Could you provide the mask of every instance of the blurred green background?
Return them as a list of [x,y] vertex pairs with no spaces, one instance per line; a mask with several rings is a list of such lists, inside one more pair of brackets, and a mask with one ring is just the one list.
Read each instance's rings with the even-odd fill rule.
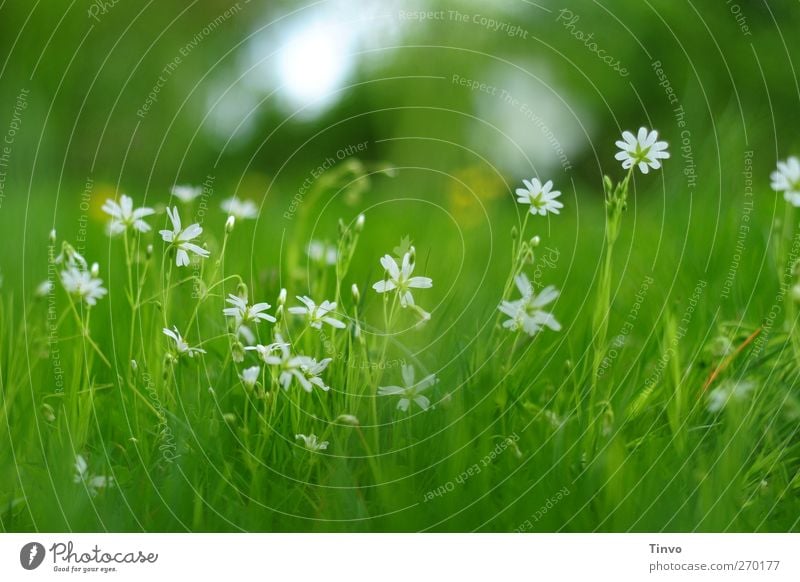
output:
[[[770,227],[784,200],[770,191],[768,177],[777,160],[800,151],[797,124],[800,91],[796,71],[800,9],[792,2],[580,1],[527,1],[235,2],[230,0],[117,2],[5,0],[0,6],[0,174],[0,225],[6,242],[0,246],[4,294],[29,294],[47,273],[47,234],[55,225],[60,238],[84,245],[88,259],[100,261],[103,274],[115,270],[100,208],[106,199],[126,192],[138,203],[163,207],[174,183],[211,184],[208,214],[194,216],[218,236],[225,218],[218,204],[233,194],[261,203],[261,217],[230,244],[238,265],[251,265],[250,282],[274,297],[287,242],[336,238],[336,223],[366,212],[367,226],[351,276],[364,288],[379,277],[377,259],[409,236],[436,285],[428,296],[435,334],[450,330],[465,345],[494,311],[509,267],[510,229],[521,216],[511,193],[524,177],[551,178],[563,193],[564,214],[536,222],[546,248],[558,249],[558,259],[541,280],[564,290],[555,309],[566,333],[544,339],[557,347],[545,365],[556,379],[566,359],[580,360],[588,346],[587,331],[589,298],[599,262],[603,232],[602,175],[622,178],[614,144],[622,130],[651,125],[671,144],[672,157],[661,172],[635,178],[636,192],[617,251],[613,332],[617,330],[645,276],[656,280],[634,338],[652,343],[663,305],[675,304],[679,313],[700,279],[709,282],[694,334],[698,345],[713,337],[719,321],[738,318],[756,326],[769,310],[778,286],[767,253]],[[750,199],[755,206],[729,297],[719,300],[735,255],[739,226]],[[307,194],[325,168],[332,184],[316,199]],[[654,349],[648,362],[625,362],[643,372],[658,358]],[[101,305],[92,324],[105,326],[108,314]],[[655,475],[650,485],[658,492],[664,478]],[[778,527],[796,527],[793,515]],[[598,524],[587,517],[583,530]]]

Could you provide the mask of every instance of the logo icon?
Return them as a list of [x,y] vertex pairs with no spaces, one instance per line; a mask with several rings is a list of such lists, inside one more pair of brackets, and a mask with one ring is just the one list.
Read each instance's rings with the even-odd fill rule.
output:
[[27,570],[33,570],[40,566],[44,559],[46,554],[44,546],[37,542],[31,542],[24,545],[20,552],[20,562],[23,568]]

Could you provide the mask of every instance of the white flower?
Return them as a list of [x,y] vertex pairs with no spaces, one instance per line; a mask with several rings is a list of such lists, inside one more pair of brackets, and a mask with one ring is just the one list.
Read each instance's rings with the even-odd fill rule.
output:
[[274,344],[280,351],[280,356],[269,354],[262,356],[263,360],[269,365],[279,368],[279,382],[285,391],[289,389],[293,379],[297,380],[305,391],[312,392],[314,385],[326,392],[330,389],[319,376],[332,360],[328,358],[318,362],[313,358],[306,356],[292,356],[288,344],[282,343],[280,336],[276,336],[278,343]]
[[326,450],[329,445],[329,441],[318,441],[318,437],[314,434],[308,435],[300,434],[295,435],[296,440],[302,440],[306,449],[314,452]]
[[290,307],[288,311],[293,314],[306,316],[308,320],[309,325],[317,329],[321,329],[323,321],[333,327],[341,329],[346,328],[346,324],[334,318],[326,315],[336,309],[337,303],[324,300],[320,305],[316,305],[314,301],[306,296],[296,296],[305,306]]
[[771,186],[774,190],[783,192],[785,200],[795,206],[800,206],[800,160],[796,157],[790,157],[784,162],[779,161],[777,164],[777,170],[771,174]]
[[513,301],[502,301],[499,310],[511,318],[503,323],[503,327],[515,331],[522,330],[532,336],[539,332],[544,326],[558,332],[562,327],[552,314],[541,309],[558,297],[559,293],[554,286],[545,287],[537,296],[534,292],[533,287],[527,276],[523,273],[515,277],[516,284],[523,298]]
[[288,348],[290,344],[281,342],[277,342],[266,346],[261,344],[253,346],[249,346],[244,349],[247,351],[256,351],[261,359],[267,364],[267,357],[271,355],[274,351],[280,348],[284,347]]
[[207,258],[210,254],[208,250],[202,248],[197,245],[190,242],[202,234],[203,230],[202,227],[195,223],[183,230],[177,206],[172,209],[167,208],[167,213],[173,225],[173,230],[161,230],[160,233],[164,241],[169,243],[177,249],[176,264],[180,267],[190,265],[188,250],[203,258]]
[[259,303],[249,306],[247,300],[230,293],[226,302],[234,306],[223,310],[224,315],[235,319],[237,326],[250,323],[257,324],[261,321],[276,322],[276,318],[264,312],[272,306],[266,302]]
[[223,211],[234,217],[238,220],[255,219],[258,215],[258,206],[251,200],[241,200],[234,196],[223,201],[222,206]]
[[261,368],[258,366],[253,366],[242,371],[242,373],[240,377],[243,383],[247,388],[252,389],[254,388],[258,381],[261,373]]
[[96,305],[97,301],[102,298],[107,294],[107,290],[103,286],[103,280],[98,278],[91,272],[79,266],[70,266],[60,273],[61,281],[64,288],[69,294],[73,295],[86,302],[87,305],[92,306]]
[[203,192],[202,187],[185,185],[175,185],[171,190],[172,195],[177,198],[182,202],[186,204],[191,202],[200,196]]
[[190,347],[181,335],[177,328],[178,327],[173,327],[173,331],[167,328],[162,329],[164,334],[175,342],[178,355],[187,355],[191,358],[193,358],[195,354],[204,354],[207,352],[202,349]]
[[624,169],[629,169],[637,165],[642,173],[647,174],[650,168],[656,170],[661,167],[661,160],[669,158],[671,154],[667,151],[668,143],[663,141],[657,141],[659,133],[655,130],[649,131],[642,126],[635,137],[630,131],[623,131],[622,139],[615,143],[621,149],[614,157],[621,162]]
[[76,455],[74,467],[75,469],[75,474],[73,479],[75,483],[83,483],[87,488],[92,496],[97,495],[98,490],[113,487],[114,482],[112,477],[98,476],[90,474],[88,470],[88,464],[82,455]]
[[61,253],[54,259],[54,263],[59,265],[63,264],[66,268],[75,267],[85,270],[88,269],[88,264],[84,257],[73,248],[70,244],[65,242],[62,247]]
[[536,177],[529,180],[523,180],[525,188],[516,188],[517,202],[523,204],[530,204],[530,214],[544,216],[549,213],[555,214],[559,214],[559,209],[563,208],[563,204],[555,199],[562,195],[560,191],[552,190],[553,182],[549,181],[543,184]]
[[132,228],[137,231],[143,233],[149,232],[152,228],[142,219],[155,213],[152,208],[144,207],[133,209],[133,201],[129,196],[122,194],[119,203],[109,198],[101,209],[110,216],[111,220],[108,225],[108,231],[110,235],[115,235],[120,234],[129,228]]
[[428,410],[430,403],[429,399],[421,393],[434,385],[437,381],[435,374],[428,375],[418,382],[415,382],[415,371],[412,365],[403,365],[401,370],[404,386],[387,386],[378,388],[378,395],[383,396],[402,396],[396,408],[404,412],[408,410],[412,401],[416,403],[422,410]]
[[400,303],[403,308],[416,305],[410,289],[415,288],[423,289],[432,287],[432,279],[425,277],[411,277],[414,268],[414,264],[411,260],[411,252],[406,252],[403,256],[400,267],[392,256],[386,255],[379,260],[384,269],[388,278],[373,285],[373,289],[379,293],[385,293],[396,289],[400,298]]
[[312,240],[308,245],[306,251],[307,254],[312,261],[319,264],[331,266],[336,265],[338,257],[338,251],[337,247],[317,240]]
[[717,413],[727,406],[731,402],[742,401],[746,399],[756,386],[752,381],[728,381],[713,390],[708,395],[707,400],[707,410],[712,413]]
[[44,297],[50,294],[54,287],[53,283],[49,280],[45,280],[40,284],[36,287],[35,295],[39,297]]

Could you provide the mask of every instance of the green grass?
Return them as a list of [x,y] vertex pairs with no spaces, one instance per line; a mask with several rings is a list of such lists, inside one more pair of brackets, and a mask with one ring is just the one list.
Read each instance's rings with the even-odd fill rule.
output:
[[[6,286],[0,311],[0,526],[3,531],[473,531],[797,531],[800,516],[797,357],[788,335],[795,311],[781,297],[771,219],[783,206],[760,182],[766,201],[755,213],[729,298],[721,298],[738,233],[742,196],[732,196],[718,222],[716,200],[662,188],[661,175],[637,176],[608,273],[607,341],[598,341],[598,285],[604,238],[602,184],[579,184],[576,192],[557,179],[566,207],[561,217],[530,218],[525,236],[543,238],[526,273],[563,290],[552,309],[564,328],[558,333],[545,329],[533,339],[496,328],[496,309],[512,265],[512,226],[522,221],[510,192],[485,202],[488,219],[473,204],[465,217],[439,182],[413,200],[401,201],[403,181],[410,170],[394,180],[373,175],[368,192],[337,197],[338,179],[322,186],[290,221],[282,217],[289,197],[268,195],[259,222],[239,222],[223,247],[225,214],[218,210],[220,193],[211,197],[202,237],[212,253],[199,270],[171,268],[171,288],[165,292],[164,245],[156,233],[132,240],[135,310],[126,294],[129,283],[123,239],[106,239],[98,215],[90,213],[85,258],[97,262],[110,294],[93,307],[86,337],[69,301],[58,283],[51,297],[35,298],[33,290],[48,274],[47,237],[54,217],[60,240],[77,241],[81,210],[73,197],[55,209],[47,199],[7,200],[10,214],[26,220],[4,226],[22,241],[23,254],[2,250]],[[288,315],[277,324],[298,353],[334,358],[323,376],[332,391],[281,390],[270,373],[263,376],[267,397],[245,390],[237,374],[258,361],[250,351],[243,365],[232,361],[232,336],[222,313],[225,295],[238,291],[241,278],[252,300],[276,304],[280,288],[289,288],[287,306],[296,305],[295,294],[333,300],[341,288],[340,316],[361,326],[363,344],[353,330],[305,329],[301,319]],[[433,315],[425,326],[401,309],[386,337],[383,298],[370,288],[385,275],[378,261],[406,238],[416,247],[416,274],[433,278],[433,289],[415,291],[415,299]],[[360,211],[367,219],[346,274],[337,281],[336,268],[309,265],[302,251],[308,238],[340,240],[339,217],[350,230]],[[399,363],[414,364],[418,375],[437,373],[430,411],[400,412],[395,397],[376,397],[377,386],[401,384]],[[165,323],[178,326],[193,347],[201,342],[206,355],[167,363],[170,341],[161,333]],[[751,381],[752,391],[715,414],[707,411],[708,394],[726,382]],[[74,481],[76,454],[86,458],[90,474],[112,477],[115,484],[92,495],[88,486]],[[331,444],[323,453],[308,452],[293,436],[313,433]],[[259,325],[260,343],[271,343],[275,324]],[[360,427],[335,421],[343,414],[357,416]],[[155,231],[166,226],[164,213],[150,219]],[[776,301],[780,307],[772,324],[764,323]],[[351,284],[359,285],[360,302],[351,298]],[[167,202],[159,192],[147,204]],[[94,207],[106,199],[96,192]]]

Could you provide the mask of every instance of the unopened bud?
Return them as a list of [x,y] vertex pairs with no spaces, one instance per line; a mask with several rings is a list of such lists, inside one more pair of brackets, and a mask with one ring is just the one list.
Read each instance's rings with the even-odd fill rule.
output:
[[416,255],[416,251],[414,246],[411,246],[409,252],[410,258],[409,256],[409,261],[411,265],[415,265]]
[[91,269],[91,273],[92,277],[98,277],[99,273],[99,264],[95,262],[95,263],[92,264]]
[[352,295],[355,302],[358,303],[360,300],[360,293],[358,288],[356,284],[353,284],[351,288]]
[[530,245],[533,249],[534,248],[538,247],[541,241],[540,237],[537,235],[533,236],[530,241]]
[[232,356],[232,360],[237,363],[242,363],[245,358],[245,353],[244,346],[238,340],[233,343],[231,351]]
[[519,234],[518,228],[515,225],[511,230],[511,236],[512,240],[516,240],[518,238]]
[[146,248],[146,258],[149,259],[151,258],[154,252],[154,248],[152,244],[148,244]]
[[235,225],[235,217],[232,215],[228,217],[228,218],[225,225],[225,229],[226,233],[230,234],[234,229]]
[[51,244],[55,244],[57,237],[57,233],[55,229],[52,229],[49,234],[49,240]]
[[279,306],[281,306],[285,305],[287,297],[287,290],[284,288],[282,288],[279,293],[278,299],[277,302]]
[[363,214],[359,214],[356,220],[355,225],[355,232],[358,233],[362,232],[365,222],[365,215]]
[[242,282],[240,282],[237,286],[237,296],[246,301],[247,301],[248,295],[248,289],[246,284]]
[[359,426],[360,422],[356,416],[348,414],[342,414],[335,420],[339,424],[343,424],[351,426]]
[[131,359],[131,369],[135,374],[138,370],[138,364],[134,358],[132,361]]

